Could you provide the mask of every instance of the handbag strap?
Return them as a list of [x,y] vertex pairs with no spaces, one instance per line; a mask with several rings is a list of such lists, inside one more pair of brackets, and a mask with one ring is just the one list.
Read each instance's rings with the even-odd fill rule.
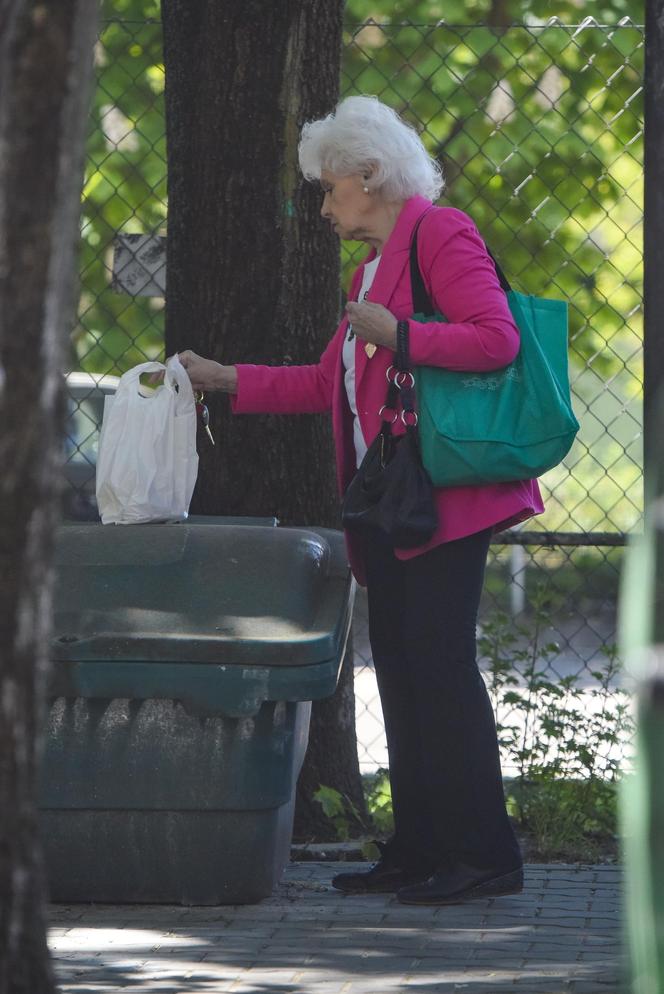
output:
[[397,345],[395,357],[395,364],[398,370],[404,372],[410,372],[409,329],[408,321],[404,320],[397,321]]
[[[419,219],[415,226],[411,243],[410,254],[410,272],[414,314],[420,313],[426,316],[432,316],[436,311],[425,285],[418,261],[417,236],[420,225],[426,216],[434,208],[429,208]],[[485,243],[486,250],[493,262],[502,289],[507,294],[513,290],[504,272],[489,248]]]
[[[380,412],[382,419],[381,431],[384,436],[390,436],[392,432],[392,425],[400,416],[409,431],[414,430],[417,423],[417,416],[415,412],[414,378],[410,369],[409,350],[409,327],[407,321],[399,321],[397,327],[397,346],[394,364],[387,371],[387,378],[388,384],[385,402]],[[398,413],[401,406],[401,414]]]
[[[417,424],[417,415],[415,411],[414,377],[410,367],[409,340],[409,325],[407,320],[400,320],[397,324],[397,345],[394,365],[397,372],[390,369],[387,374],[389,383],[386,404],[386,409],[391,409],[396,413],[396,409],[399,402],[401,407],[400,417],[409,432],[414,432]],[[390,372],[394,373],[390,379]]]
[[392,425],[398,416],[398,404],[400,391],[395,379],[388,376],[388,384],[385,402],[379,413],[382,419],[381,432],[385,435],[391,435],[391,431]]

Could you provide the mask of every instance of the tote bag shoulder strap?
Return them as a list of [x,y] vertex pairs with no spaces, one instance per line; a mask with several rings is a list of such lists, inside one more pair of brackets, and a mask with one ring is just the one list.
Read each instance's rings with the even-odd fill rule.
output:
[[[436,312],[430,295],[427,289],[419,266],[417,241],[419,228],[422,222],[433,208],[428,208],[418,220],[413,231],[410,252],[410,273],[414,313],[429,316]],[[502,289],[507,295],[512,291],[512,287],[499,264],[485,242],[486,250],[493,262]]]
[[417,244],[418,232],[420,225],[431,209],[430,207],[417,221],[413,233],[410,250],[410,272],[413,308],[413,313],[429,316],[434,314],[434,307],[425,285],[418,261],[418,248]]

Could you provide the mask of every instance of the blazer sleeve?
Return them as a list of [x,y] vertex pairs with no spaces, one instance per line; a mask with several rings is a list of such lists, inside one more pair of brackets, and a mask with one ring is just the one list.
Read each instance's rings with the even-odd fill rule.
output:
[[425,284],[436,309],[446,316],[447,322],[422,323],[410,320],[410,353],[413,364],[439,366],[460,371],[488,371],[508,365],[517,355],[519,348],[519,334],[493,264],[484,243],[471,219],[462,212],[452,208],[436,208],[422,221],[418,234],[418,257]]
[[335,365],[339,358],[339,335],[341,328],[328,345],[319,362],[311,365],[276,366],[241,364],[236,365],[238,381],[236,394],[231,395],[231,405],[234,413],[262,413],[285,414],[328,412],[331,408],[333,392]]
[[[349,321],[344,317],[317,365],[273,366],[241,364],[236,365],[238,380],[237,393],[231,396],[232,413],[271,413],[278,414],[323,413],[331,410],[336,369],[341,361],[341,349]],[[364,266],[360,266],[354,273],[349,292],[349,299],[356,300]]]

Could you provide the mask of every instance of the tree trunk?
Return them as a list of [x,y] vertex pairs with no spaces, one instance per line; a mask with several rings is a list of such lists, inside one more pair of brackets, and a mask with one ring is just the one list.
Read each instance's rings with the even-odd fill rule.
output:
[[0,491],[0,945],[0,994],[44,994],[54,989],[46,942],[42,871],[37,836],[35,790],[39,734],[44,704],[51,594],[51,553],[60,477],[62,365],[68,333],[74,317],[74,279],[85,131],[97,13],[96,4],[75,0],[46,4],[31,0],[0,0],[0,464],[3,470]]
[[[333,787],[354,804],[364,822],[368,821],[366,805],[360,779],[355,725],[354,664],[353,641],[350,637],[336,693],[333,697],[313,703],[311,732],[307,755],[298,781],[294,830],[295,839],[302,842],[313,841],[330,841],[335,839],[335,828],[313,796],[321,785]],[[361,827],[349,817],[349,828],[351,835],[361,835]]]
[[[188,348],[224,363],[292,364],[317,362],[339,318],[339,244],[320,218],[320,192],[302,180],[296,161],[301,124],[329,112],[338,98],[343,0],[224,0],[164,0],[163,4],[169,196],[166,331],[167,353]],[[226,397],[208,397],[215,450],[202,435],[199,441],[200,469],[192,510],[204,514],[277,516],[282,524],[339,526],[330,420],[319,416],[232,418]],[[313,721],[311,753],[336,757],[324,770],[308,769],[307,783],[341,784],[362,807],[354,725],[345,718],[352,703],[352,666],[347,666],[333,705],[339,720]]]

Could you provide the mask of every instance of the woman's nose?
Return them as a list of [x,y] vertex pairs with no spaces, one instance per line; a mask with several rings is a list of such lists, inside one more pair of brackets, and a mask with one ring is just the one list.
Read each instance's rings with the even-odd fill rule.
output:
[[330,214],[328,203],[328,194],[326,193],[323,199],[320,212],[323,218],[328,218]]

